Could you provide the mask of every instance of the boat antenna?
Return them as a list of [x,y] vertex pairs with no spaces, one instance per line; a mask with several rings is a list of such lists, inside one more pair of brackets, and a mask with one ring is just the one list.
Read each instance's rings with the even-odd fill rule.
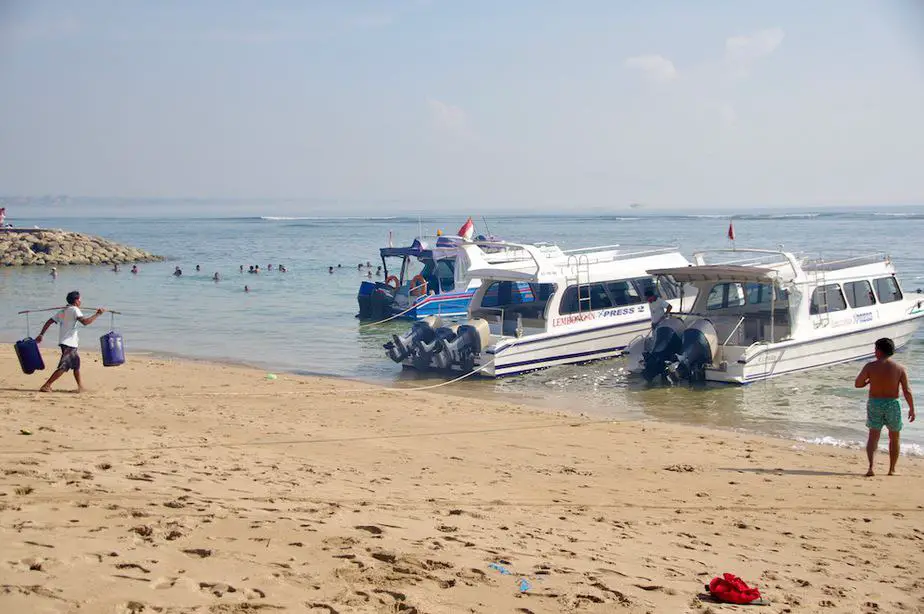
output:
[[483,214],[482,219],[485,225],[486,232],[488,237],[492,237],[492,235],[489,229],[489,227],[485,216]]

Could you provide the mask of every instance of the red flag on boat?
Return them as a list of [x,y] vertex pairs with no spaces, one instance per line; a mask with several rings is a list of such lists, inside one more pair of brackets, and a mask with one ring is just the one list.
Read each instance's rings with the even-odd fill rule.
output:
[[730,221],[727,235],[729,240],[734,241],[735,239],[735,234],[733,226],[733,222]]
[[471,217],[469,217],[465,223],[460,228],[458,232],[458,236],[463,238],[467,240],[470,240],[474,232],[474,225]]

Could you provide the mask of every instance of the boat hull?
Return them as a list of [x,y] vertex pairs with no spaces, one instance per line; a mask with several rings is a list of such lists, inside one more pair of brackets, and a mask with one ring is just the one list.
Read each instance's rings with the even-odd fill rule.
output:
[[412,321],[421,320],[430,316],[439,316],[445,319],[461,318],[467,316],[469,306],[475,293],[475,289],[456,292],[449,292],[444,294],[421,297],[414,303],[413,308],[403,314],[398,318]]
[[[646,318],[607,326],[577,330],[565,330],[521,338],[510,337],[487,349],[477,357],[474,365],[478,376],[492,378],[516,375],[530,371],[563,365],[588,362],[618,356],[632,340],[650,331],[650,319]],[[404,366],[413,366],[408,360]]]
[[894,341],[896,348],[904,347],[912,340],[924,314],[917,314],[895,322],[801,341],[786,341],[774,344],[739,349],[739,356],[735,356],[734,348],[726,348],[722,358],[728,364],[725,369],[706,367],[705,374],[707,381],[737,384],[746,384],[792,373],[810,370],[873,357],[872,349],[876,340],[887,336]]
[[416,297],[414,303],[409,307],[398,302],[393,289],[386,287],[382,283],[362,282],[357,298],[359,309],[358,317],[362,320],[400,319],[410,321],[422,320],[430,316],[439,316],[445,319],[453,319],[465,317],[476,289],[449,292],[441,294]]

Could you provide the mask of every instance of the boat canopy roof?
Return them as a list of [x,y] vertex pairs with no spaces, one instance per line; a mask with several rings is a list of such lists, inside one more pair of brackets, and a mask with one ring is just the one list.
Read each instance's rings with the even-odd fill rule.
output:
[[458,252],[462,239],[457,237],[437,237],[435,243],[424,239],[416,238],[409,247],[386,247],[380,248],[380,256],[385,257],[403,257],[408,256],[418,258],[424,258],[436,260],[455,258]]
[[791,281],[791,273],[787,280],[779,269],[736,265],[703,265],[676,267],[648,270],[649,274],[659,276],[669,276],[679,282],[714,281],[732,281],[762,283],[768,283],[776,281]]

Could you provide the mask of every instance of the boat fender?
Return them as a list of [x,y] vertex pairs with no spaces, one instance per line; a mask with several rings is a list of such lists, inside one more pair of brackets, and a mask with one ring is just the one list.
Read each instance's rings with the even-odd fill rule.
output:
[[[385,283],[391,286],[396,290],[400,287],[400,280],[395,275],[391,275],[386,278]],[[395,283],[392,285],[392,281]]]

